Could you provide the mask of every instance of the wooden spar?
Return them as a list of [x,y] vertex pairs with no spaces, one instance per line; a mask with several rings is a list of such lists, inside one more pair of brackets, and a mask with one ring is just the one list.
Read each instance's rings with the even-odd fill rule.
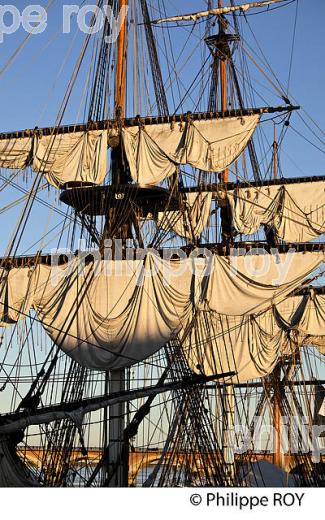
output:
[[275,380],[273,383],[274,390],[273,401],[273,464],[279,467],[282,467],[281,438],[281,408],[280,404],[281,402],[281,397],[280,378],[281,374],[280,367],[274,371]]
[[[227,110],[227,78],[226,61],[226,57],[223,57],[225,58],[220,60],[220,70],[221,92],[221,109],[223,113]],[[224,33],[223,22],[222,18],[220,16],[219,21],[219,34]],[[221,8],[223,7],[223,3],[222,0],[218,0],[218,7]]]
[[[227,61],[226,57],[223,57],[225,58],[220,60],[220,71],[221,93],[221,110],[223,114],[226,112],[227,108]],[[220,27],[221,25],[222,21],[221,23],[220,21]]]
[[211,376],[197,375],[186,377],[179,381],[152,386],[135,390],[126,390],[106,396],[102,396],[84,399],[77,401],[49,406],[45,406],[37,409],[31,413],[31,409],[10,413],[0,416],[0,435],[10,433],[24,429],[30,425],[47,424],[55,420],[60,420],[70,418],[71,420],[78,415],[83,416],[88,413],[94,412],[101,409],[106,406],[118,405],[122,403],[136,399],[140,399],[158,395],[162,393],[199,386],[203,386],[209,382],[216,380],[235,376],[236,372],[227,372],[220,374],[215,374]]
[[[217,382],[212,385],[207,385],[208,388],[211,388],[215,386],[221,388],[229,386],[240,389],[240,388],[247,389],[264,389],[266,385],[265,381],[257,382],[249,383],[251,382],[241,383],[219,383]],[[305,386],[311,386],[315,385],[315,379],[311,380],[307,380],[302,382],[300,381],[283,381],[282,383],[283,387],[292,387],[290,388]],[[317,383],[321,385],[325,385],[325,380],[317,379]]]
[[[85,257],[84,252],[80,251],[80,254],[78,251],[74,254],[68,256],[64,254],[56,256],[49,254],[29,256],[0,257],[0,268],[9,270],[15,268],[32,268],[38,265],[57,266],[63,266],[73,259],[79,256],[84,259],[85,265],[93,264],[96,259],[96,255],[90,254]],[[325,252],[325,243],[319,242],[295,243],[291,243],[285,244],[278,244],[276,248],[278,254],[287,253],[293,249],[298,253],[313,252]],[[257,241],[247,241],[245,242],[237,242],[231,247],[232,252],[240,256],[245,255],[253,249],[263,249],[265,252],[272,253],[272,248],[267,242]],[[229,254],[221,243],[208,243],[203,246],[208,250],[213,252],[213,254],[225,257],[229,256]],[[179,247],[188,255],[193,251],[193,245]],[[324,287],[315,287],[316,294],[325,294]],[[164,252],[166,252],[167,248],[162,249],[157,249],[157,253],[163,257]],[[143,258],[143,249],[139,249],[141,258]],[[135,252],[134,259],[140,259]],[[303,291],[309,291],[307,286]],[[130,257],[128,257],[127,261],[131,261]]]
[[[230,433],[233,429],[235,425],[235,397],[234,388],[231,384],[230,388],[224,389],[224,406],[223,427],[224,429],[222,446],[224,454],[224,458],[227,465],[229,484],[231,485],[233,478],[233,469],[232,450]],[[225,114],[227,110],[227,55],[222,55],[220,51],[219,56],[220,84],[221,108],[222,114]],[[228,183],[229,179],[229,169],[227,168],[221,173],[221,181],[224,183]],[[219,18],[219,36],[224,35],[224,20],[221,15]],[[218,0],[218,8],[222,8],[223,4],[222,0]]]
[[279,396],[277,391],[275,391],[273,407],[273,420],[274,434],[274,438],[273,451],[274,449],[273,458],[273,464],[281,468],[281,414],[280,409]]
[[[179,382],[163,384],[135,390],[129,390],[116,394],[85,399],[79,401],[66,403],[50,406],[44,406],[32,412],[30,410],[14,412],[6,414],[0,417],[0,435],[7,434],[23,429],[31,425],[43,424],[47,424],[55,420],[60,420],[70,418],[77,412],[84,414],[96,411],[110,405],[123,402],[137,399],[153,397],[162,393],[173,391],[179,389],[189,388],[193,386],[198,385],[203,388],[212,388],[216,387],[223,389],[230,386],[233,388],[264,388],[265,383],[261,382],[236,384],[230,383],[221,383],[213,380],[235,376],[234,372],[210,376],[194,376]],[[282,384],[289,387],[301,386],[301,381],[287,381]],[[315,385],[315,380],[303,381],[303,386],[311,386]],[[318,384],[325,385],[325,380],[317,380]]]
[[[106,469],[107,473],[107,487],[128,487],[128,443],[125,442],[124,431],[126,426],[126,401],[120,401],[109,406],[109,424],[108,460]],[[120,369],[109,372],[109,395],[117,395],[126,391],[126,369]]]
[[[116,109],[116,115],[117,119],[124,117],[125,110],[126,96],[126,87],[127,45],[127,15],[123,20],[118,38],[117,45],[116,77],[116,97],[115,101]],[[128,0],[119,0],[119,11],[123,10],[128,9]]]
[[[302,177],[282,178],[270,179],[254,181],[233,182],[229,182],[225,187],[228,191],[245,188],[258,188],[279,185],[301,184],[311,182],[325,182],[325,175],[321,175],[319,176]],[[187,187],[181,188],[181,191],[185,193],[196,192],[210,192],[210,191],[214,192],[222,191],[223,187],[218,184],[214,183],[205,184],[201,183],[200,185],[191,187]]]
[[[223,389],[223,425],[222,448],[226,465],[226,477],[228,481],[228,485],[232,485],[234,477],[234,461],[233,442],[232,433],[235,426],[235,392],[232,384],[228,387]],[[221,99],[221,108],[222,114],[225,114],[227,110],[227,53],[223,53],[222,42],[222,38],[225,33],[224,28],[224,18],[219,16],[219,36],[221,43],[221,48],[219,48],[220,93]],[[228,183],[229,179],[229,169],[227,168],[221,173],[221,179],[222,183]],[[222,8],[223,4],[222,0],[218,0],[218,8]]]
[[226,465],[226,476],[228,485],[233,485],[234,481],[234,443],[235,439],[233,435],[235,427],[235,409],[236,403],[234,385],[230,384],[223,388],[223,427],[222,444],[223,458]]
[[[233,466],[231,458],[232,452],[232,446],[228,445],[231,443],[230,431],[232,431],[235,425],[235,399],[234,388],[231,384],[227,389],[224,389],[224,404],[223,427],[223,439],[222,446],[224,454],[224,459],[227,465],[228,471],[229,485],[233,478]],[[221,97],[221,110],[224,115],[227,109],[227,56],[219,54],[220,85],[221,89],[220,93]],[[223,183],[228,183],[229,179],[229,170],[227,167],[222,173],[221,179]],[[223,19],[221,15],[219,18],[219,35],[224,34]],[[222,9],[223,5],[222,0],[218,0],[218,7]]]
[[151,21],[151,24],[158,24],[168,22],[189,21],[194,22],[203,17],[222,15],[230,13],[237,11],[245,12],[249,9],[256,7],[263,7],[271,5],[271,4],[280,3],[287,0],[268,0],[264,1],[256,2],[241,4],[234,6],[220,7],[220,3],[217,8],[210,9],[206,11],[192,13],[183,15],[179,15],[171,17],[154,20]]
[[141,117],[140,115],[132,118],[123,118],[118,121],[116,119],[97,121],[95,122],[91,121],[85,124],[75,124],[56,127],[48,127],[29,129],[0,133],[0,140],[24,138],[26,137],[39,136],[59,135],[68,133],[83,132],[90,130],[101,130],[118,129],[118,123],[125,127],[134,127],[143,124],[148,126],[157,124],[185,122],[189,118],[194,121],[218,119],[232,117],[239,117],[249,115],[288,112],[300,109],[300,106],[286,105],[287,106],[250,108],[227,110],[224,112],[202,112],[194,113],[188,112],[184,114],[173,114],[166,116],[159,116]]

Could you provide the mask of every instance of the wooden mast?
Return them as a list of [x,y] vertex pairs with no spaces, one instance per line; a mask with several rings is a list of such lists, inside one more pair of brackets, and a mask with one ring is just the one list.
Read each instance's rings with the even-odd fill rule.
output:
[[[234,461],[233,431],[235,426],[235,391],[232,383],[228,387],[224,387],[223,394],[223,435],[222,444],[223,456],[225,464],[226,482],[228,486],[234,485],[235,472]],[[222,118],[226,114],[227,108],[227,63],[228,57],[227,52],[228,44],[225,45],[225,19],[219,15],[219,64],[220,86],[220,95]],[[223,229],[223,237],[226,229],[226,241],[230,238],[229,225],[230,220],[227,206],[221,209],[222,213]],[[221,181],[227,183],[229,179],[229,171],[227,167],[221,174]],[[223,8],[223,0],[218,0],[218,7]],[[226,225],[224,229],[225,222]]]
[[234,447],[234,443],[235,419],[236,399],[234,385],[232,384],[223,387],[223,414],[222,437],[222,441],[223,461],[225,464],[226,484],[230,486],[234,485],[235,474],[234,455],[235,454]]
[[[221,110],[223,114],[227,111],[227,56],[221,56],[220,63],[220,71],[221,103]],[[228,183],[229,171],[227,167],[222,173],[222,181]],[[223,22],[223,18],[219,16],[219,35],[223,34],[224,32]],[[218,0],[218,7],[221,8],[223,7],[223,0]]]
[[[128,0],[119,0],[118,8],[120,13],[125,14],[120,30],[117,41],[115,79],[115,117],[118,127],[121,123],[121,120],[124,119],[126,110],[126,88],[127,66],[127,18]],[[111,153],[112,177],[112,186],[124,185],[129,183],[129,176],[121,142],[117,147],[113,148]],[[121,225],[117,225],[119,218],[115,208],[110,208],[105,227],[104,239],[108,238],[113,240],[118,239],[125,239],[130,238],[131,234],[130,226],[127,222]],[[115,248],[113,242],[113,252]]]
[[[109,433],[108,456],[106,483],[108,487],[128,487],[128,446],[125,441],[124,434],[126,423],[125,419],[126,415],[126,404],[122,402],[113,405],[109,407]],[[127,56],[127,17],[125,15],[118,38],[117,45],[116,78],[115,82],[116,92],[115,106],[116,108],[116,119],[119,120],[125,116],[126,102],[126,78]],[[118,146],[112,153],[112,163],[113,173],[112,182],[116,185],[126,182],[127,177],[125,173],[125,168],[122,147]],[[126,370],[122,369],[109,371],[109,395],[124,392],[126,388]],[[128,0],[119,0],[119,11],[128,7]]]
[[[123,20],[118,38],[117,45],[116,72],[116,81],[115,85],[116,89],[116,97],[115,101],[116,111],[116,118],[123,118],[125,114],[126,94],[126,88],[127,46],[127,16]],[[128,8],[128,0],[119,0],[119,11],[124,10]]]
[[282,454],[281,439],[282,435],[281,420],[281,388],[280,384],[281,376],[281,369],[280,365],[274,370],[273,379],[273,419],[273,464],[281,468],[283,464],[282,463]]

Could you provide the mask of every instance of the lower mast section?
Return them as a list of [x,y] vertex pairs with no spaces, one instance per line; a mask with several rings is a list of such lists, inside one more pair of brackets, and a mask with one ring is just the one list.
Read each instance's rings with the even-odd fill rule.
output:
[[[273,402],[273,426],[274,432],[273,447],[273,464],[282,469],[283,463],[281,449],[281,409],[280,405],[281,401],[280,388],[276,381],[275,384]],[[279,371],[276,373],[280,375]]]
[[[125,401],[109,406],[109,432],[108,455],[106,480],[105,485],[108,487],[128,487],[128,444],[124,434],[125,429],[126,405]],[[126,383],[125,379],[126,373],[125,369],[111,371],[109,375],[109,394],[124,392],[126,388]]]
[[225,466],[226,484],[228,486],[234,486],[235,471],[234,450],[234,441],[235,441],[233,433],[235,428],[235,393],[234,384],[224,387],[223,398],[223,429],[222,442],[223,462]]

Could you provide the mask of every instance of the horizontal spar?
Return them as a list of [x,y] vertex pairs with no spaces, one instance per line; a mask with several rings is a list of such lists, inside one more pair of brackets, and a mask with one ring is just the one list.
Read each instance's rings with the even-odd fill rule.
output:
[[186,122],[189,118],[194,121],[233,117],[237,117],[258,114],[262,114],[282,112],[289,112],[300,109],[300,106],[287,105],[285,106],[238,109],[230,110],[223,112],[214,112],[175,114],[174,115],[147,117],[136,116],[136,117],[119,120],[114,119],[110,120],[105,120],[94,122],[93,121],[83,124],[79,124],[39,128],[20,130],[7,133],[0,133],[0,140],[13,139],[17,139],[26,137],[48,135],[56,135],[80,132],[111,129],[121,127],[135,127],[141,125],[149,125]]
[[[261,381],[262,382],[242,383],[226,383],[222,384],[218,383],[214,384],[206,385],[206,388],[209,389],[222,388],[230,386],[235,388],[246,389],[250,389],[265,388],[265,386],[272,387],[269,382],[267,385],[266,383]],[[300,381],[280,381],[279,384],[285,387],[302,387],[309,386],[307,387],[318,385],[325,385],[325,380],[316,379],[318,380]]]
[[168,383],[162,385],[116,393],[107,397],[103,396],[81,400],[73,402],[44,407],[34,411],[32,414],[30,410],[3,415],[0,419],[0,434],[7,434],[24,429],[30,425],[47,424],[55,420],[60,420],[69,418],[75,420],[78,418],[82,419],[85,414],[96,411],[102,408],[116,404],[146,397],[155,396],[161,393],[189,388],[204,385],[210,381],[223,378],[233,377],[237,373],[233,372],[220,373],[212,376],[203,376],[201,375],[184,378],[180,382]]
[[202,17],[217,16],[221,16],[239,11],[244,13],[250,9],[260,7],[267,7],[270,5],[284,2],[285,0],[266,0],[264,1],[241,4],[240,5],[220,7],[214,8],[204,11],[174,16],[173,17],[163,18],[151,21],[150,23],[155,25],[158,24],[168,22],[196,21]]
[[[94,254],[85,255],[82,251],[77,251],[74,255],[68,255],[62,254],[57,256],[49,254],[38,254],[30,256],[0,257],[0,268],[9,270],[13,268],[25,267],[30,268],[38,265],[59,266],[63,266],[73,259],[79,256],[83,258],[86,265],[94,262]],[[325,252],[325,242],[314,242],[297,243],[291,242],[286,244],[277,244],[276,249],[277,253],[286,253],[291,252],[293,248],[297,253],[302,252]],[[252,250],[259,249],[271,253],[274,248],[266,242],[260,241],[247,241],[245,242],[236,242],[231,248],[232,254],[241,256]],[[229,252],[222,243],[207,243],[199,246],[213,252],[213,254],[221,256],[229,256]],[[144,259],[146,249],[134,249],[134,259]],[[183,246],[178,248],[188,254],[196,249],[192,246]],[[157,253],[162,257],[169,248],[157,249]],[[129,255],[127,261],[131,260]],[[171,260],[174,258],[171,253]],[[170,251],[176,250],[171,248]],[[123,256],[123,249],[121,252]]]
[[188,187],[184,187],[179,190],[183,193],[200,192],[212,192],[229,191],[237,189],[250,188],[257,188],[280,185],[281,186],[283,185],[300,184],[311,182],[325,182],[325,175],[320,175],[318,176],[295,177],[289,178],[283,178],[271,179],[255,181],[245,181],[222,183],[211,183],[207,184],[201,183],[200,185]]
[[[83,402],[69,403],[49,407],[45,407],[36,411],[33,415],[29,415],[25,412],[21,412],[5,415],[0,420],[0,434],[8,434],[24,428],[30,425],[43,424],[59,419],[70,418],[79,414],[84,415],[92,411],[95,411],[105,406],[109,406],[117,403],[145,397],[155,396],[161,393],[189,387],[199,385],[211,390],[217,387],[233,386],[236,388],[265,388],[262,382],[236,384],[230,383],[217,383],[209,385],[209,382],[217,379],[235,375],[234,371],[220,375],[207,377],[203,376],[195,376],[184,381],[151,387],[145,389],[129,391],[111,395],[112,396],[106,398],[102,397],[85,400]],[[325,380],[313,380],[311,381],[289,381],[281,383],[285,386],[290,386],[295,387],[304,386],[325,385]]]

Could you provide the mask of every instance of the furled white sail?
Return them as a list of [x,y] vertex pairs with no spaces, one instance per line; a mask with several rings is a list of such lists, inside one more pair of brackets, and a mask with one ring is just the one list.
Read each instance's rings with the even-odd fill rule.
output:
[[[146,359],[178,334],[190,328],[199,311],[206,312],[207,317],[215,315],[231,316],[236,320],[245,319],[247,314],[254,314],[268,308],[300,285],[301,281],[323,261],[325,255],[320,252],[290,255],[257,255],[270,257],[266,272],[263,259],[249,258],[246,262],[240,256],[238,264],[233,264],[232,260],[213,255],[209,258],[200,258],[194,253],[191,257],[177,261],[165,260],[149,252],[143,260],[121,261],[98,261],[84,266],[80,257],[63,268],[40,265],[34,269],[24,268],[12,269],[9,276],[2,276],[1,325],[7,325],[25,316],[31,306],[35,310],[39,319],[55,343],[66,353],[79,363],[92,369],[107,370],[127,366]],[[269,343],[271,335],[265,327],[265,346]],[[204,335],[194,347],[198,350],[205,340]],[[244,353],[239,350],[235,360],[238,364]],[[264,370],[273,363],[266,361],[262,365]]]
[[0,167],[4,168],[17,169],[23,169],[27,167],[30,163],[32,159],[32,153],[33,139],[30,137],[26,137],[24,138],[15,138],[0,140]]
[[[35,135],[33,138],[29,137],[0,140],[0,167],[16,169],[23,169],[30,165],[35,172],[40,172],[45,175],[49,183],[57,187],[69,182],[84,182],[98,184],[102,183],[107,172],[107,154],[108,132],[101,129],[101,131],[75,132],[46,136]],[[114,128],[111,132],[116,134]]]
[[107,172],[107,131],[92,131],[88,132],[80,132],[63,134],[56,136],[47,136],[37,140],[37,144],[34,151],[33,168],[36,172],[40,172],[44,173],[51,184],[57,187],[71,181],[89,182],[100,185],[103,181]]
[[208,375],[232,371],[236,372],[236,376],[230,378],[234,383],[245,382],[252,379],[259,378],[271,373],[281,355],[288,352],[288,342],[284,332],[276,325],[271,313],[267,312],[263,318],[258,318],[253,315],[241,316],[227,316],[201,310],[197,314],[188,328],[180,335],[186,359],[190,367],[194,372]]
[[171,17],[158,19],[151,22],[153,24],[159,24],[165,22],[191,21],[195,21],[203,17],[222,15],[238,11],[245,12],[252,8],[269,6],[269,5],[285,1],[287,0],[265,0],[265,1],[246,3],[233,6],[229,6],[219,7],[211,9],[204,11],[196,12],[188,14],[183,14]]
[[289,242],[302,242],[311,240],[325,232],[325,181],[296,183],[283,185],[245,188],[241,188],[228,192],[228,198],[232,211],[234,227],[239,233],[250,234],[257,232],[261,225],[266,224],[274,228],[279,238]]
[[325,296],[321,295],[314,295],[312,294],[307,303],[302,317],[297,326],[297,329],[301,340],[301,336],[303,336],[305,345],[312,344],[316,346],[321,353],[325,354]]
[[0,326],[3,326],[14,323],[25,318],[29,311],[34,301],[34,279],[33,272],[28,269],[13,269],[9,271],[0,268]]
[[293,291],[308,276],[319,266],[324,259],[323,253],[318,254],[313,252],[300,253],[290,252],[286,254],[267,254],[263,249],[259,255],[252,250],[252,254],[238,255],[233,254],[229,257],[213,256],[214,266],[212,270],[212,275],[206,278],[206,300],[211,311],[226,315],[240,315],[257,313],[280,301],[284,295]]
[[210,216],[211,210],[212,193],[206,192],[196,193],[187,193],[183,211],[171,211],[159,212],[157,224],[159,228],[173,231],[180,236],[190,239],[195,239],[201,235],[208,222]]
[[237,371],[237,375],[232,378],[232,382],[245,382],[249,380],[262,377],[270,373],[278,362],[280,356],[293,354],[297,348],[310,345],[316,346],[321,353],[325,353],[325,297],[321,295],[313,295],[312,290],[309,295],[301,296],[288,296],[271,309],[257,315],[251,314],[244,316],[223,315],[209,312],[203,309],[198,312],[191,323],[180,334],[184,352],[190,367],[197,373],[203,373],[208,376],[220,372]]
[[133,180],[140,184],[147,184],[152,185],[157,184],[175,173],[177,165],[188,164],[204,171],[221,171],[228,167],[240,154],[246,146],[254,131],[260,119],[260,115],[249,115],[249,116],[214,119],[189,120],[182,123],[167,123],[126,128],[122,132],[122,136],[124,147],[128,160]]
[[[155,185],[174,173],[177,165],[188,164],[205,171],[222,171],[237,158],[246,146],[258,123],[260,115],[248,115],[248,116],[193,120],[189,117],[181,123],[167,123],[144,126],[126,127],[122,129],[122,138],[132,177],[137,183]],[[102,183],[107,172],[107,146],[119,135],[115,127],[108,130],[79,131],[43,136],[38,132],[32,137],[0,139],[0,167],[22,169],[31,166],[34,171],[43,173],[52,185],[59,187],[69,182]]]

